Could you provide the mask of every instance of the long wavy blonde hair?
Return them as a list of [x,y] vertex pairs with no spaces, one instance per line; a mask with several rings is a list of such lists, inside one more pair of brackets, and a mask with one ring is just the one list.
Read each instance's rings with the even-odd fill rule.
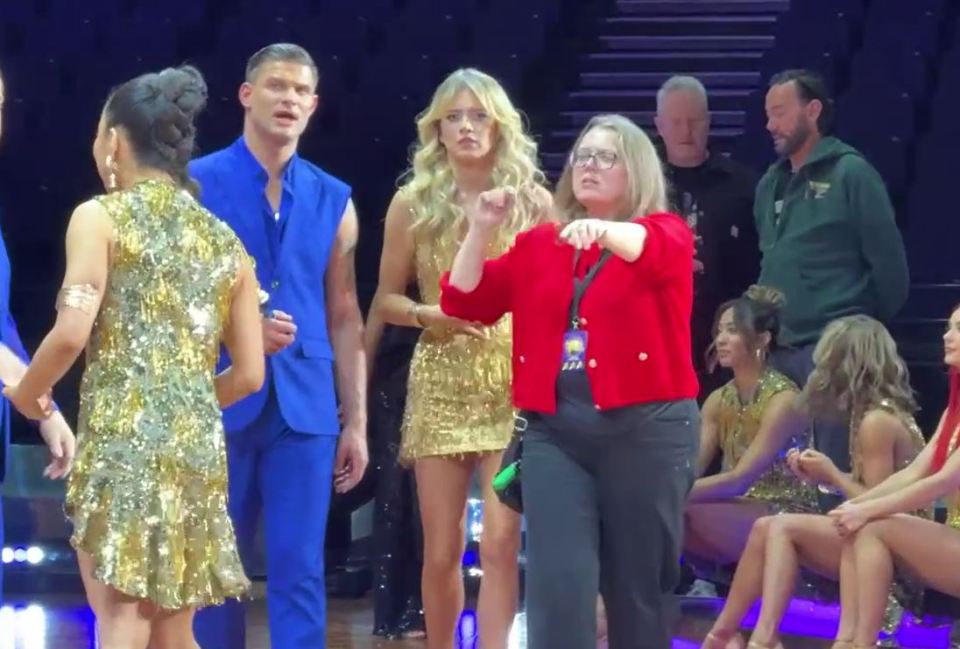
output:
[[[659,155],[647,134],[629,118],[618,114],[604,114],[593,117],[581,131],[571,149],[571,153],[576,151],[585,135],[594,128],[608,129],[617,135],[618,156],[626,167],[628,182],[623,204],[624,211],[618,215],[623,220],[665,211],[667,207],[666,181]],[[576,198],[573,186],[573,170],[569,157],[556,188],[555,205],[557,212],[563,221],[586,217],[585,209]]]
[[801,402],[810,412],[841,413],[849,415],[853,429],[859,427],[859,422],[868,411],[877,407],[885,400],[902,412],[910,415],[918,409],[910,383],[907,365],[898,353],[897,346],[889,332],[879,321],[864,315],[852,315],[834,320],[826,328],[813,353],[814,368],[801,394]]
[[537,144],[527,132],[523,118],[497,80],[474,68],[462,68],[451,73],[436,89],[429,107],[417,117],[418,142],[413,149],[411,166],[401,179],[401,190],[408,201],[414,216],[413,230],[436,236],[460,235],[465,219],[464,209],[456,203],[456,185],[446,150],[439,140],[440,121],[456,95],[464,90],[471,91],[496,124],[496,130],[493,154],[495,158],[492,170],[492,186],[515,189],[517,196],[515,206],[501,232],[512,239],[514,235],[535,225],[544,206],[539,198],[539,187],[545,185],[546,179],[537,162]]

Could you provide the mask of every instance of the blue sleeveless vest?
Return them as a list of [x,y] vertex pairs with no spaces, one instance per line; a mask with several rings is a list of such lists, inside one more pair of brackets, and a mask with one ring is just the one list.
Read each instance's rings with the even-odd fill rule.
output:
[[[267,377],[263,389],[224,411],[224,424],[228,433],[248,427],[261,412],[272,390],[276,395],[281,412],[288,426],[297,432],[335,435],[339,433],[333,365],[334,357],[327,328],[325,278],[328,262],[343,213],[351,194],[349,186],[295,155],[285,170],[279,220],[272,214],[265,193],[268,176],[240,137],[233,145],[192,162],[189,173],[201,184],[201,202],[235,231],[256,263],[256,272],[260,287],[271,295],[266,309],[283,311],[292,315],[298,329],[293,344],[277,354],[267,357]],[[218,371],[230,363],[225,350],[221,356]]]

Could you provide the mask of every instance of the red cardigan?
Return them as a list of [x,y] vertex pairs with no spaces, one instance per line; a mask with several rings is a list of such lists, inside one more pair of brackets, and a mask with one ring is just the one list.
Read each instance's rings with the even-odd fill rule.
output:
[[[632,220],[646,227],[648,233],[642,255],[631,264],[614,255],[597,274],[580,303],[581,328],[588,332],[587,372],[598,411],[649,402],[696,398],[699,386],[691,360],[690,322],[693,291],[693,236],[685,221],[676,215],[661,213]],[[502,256],[485,262],[480,285],[467,294],[449,284],[449,272],[441,280],[441,309],[448,315],[492,325],[508,312],[513,313],[513,397],[516,408],[551,414],[556,412],[556,381],[560,371],[563,336],[568,327],[569,309],[573,294],[574,248],[560,241],[558,224],[543,224],[518,236],[513,247]],[[580,273],[599,259],[600,249],[595,246],[581,254]]]

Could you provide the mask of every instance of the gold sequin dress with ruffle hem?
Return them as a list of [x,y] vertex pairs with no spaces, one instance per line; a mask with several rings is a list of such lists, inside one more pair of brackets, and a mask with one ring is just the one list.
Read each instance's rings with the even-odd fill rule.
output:
[[[766,368],[760,376],[753,399],[746,403],[742,402],[735,383],[731,380],[719,389],[719,402],[717,412],[717,428],[723,461],[722,472],[731,471],[740,462],[759,433],[763,416],[773,397],[783,392],[798,392],[797,386],[787,377],[771,368]],[[796,477],[787,466],[785,459],[787,452],[793,448],[807,448],[809,444],[809,432],[805,430],[797,436],[789,440],[777,453],[776,459],[770,467],[756,479],[745,494],[745,498],[766,503],[774,513],[787,512],[792,513],[817,512],[816,490]]]
[[184,191],[167,182],[149,181],[96,199],[112,219],[114,235],[108,282],[86,353],[86,368],[81,384],[77,460],[67,488],[66,511],[74,526],[71,545],[93,557],[95,578],[129,596],[149,600],[165,610],[207,606],[245,594],[250,585],[242,567],[226,505],[227,478],[224,431],[213,383],[221,335],[228,316],[232,289],[246,252],[233,232]]
[[[485,328],[483,339],[443,331],[425,330],[418,341],[411,364],[405,413],[402,430],[401,460],[405,465],[429,456],[462,456],[468,454],[501,451],[509,444],[515,421],[511,393],[511,320],[508,314],[492,327]],[[419,232],[416,236],[416,257],[417,279],[421,298],[424,304],[439,304],[441,275],[450,269],[460,241],[448,236],[431,237]],[[512,241],[500,239],[488,252],[488,257],[495,257],[505,252]]]

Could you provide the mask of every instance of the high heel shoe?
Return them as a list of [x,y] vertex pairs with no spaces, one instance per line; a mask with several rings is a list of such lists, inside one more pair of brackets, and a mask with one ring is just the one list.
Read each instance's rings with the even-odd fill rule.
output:
[[712,630],[707,633],[701,646],[701,649],[744,649],[743,639],[737,631],[728,631]]

